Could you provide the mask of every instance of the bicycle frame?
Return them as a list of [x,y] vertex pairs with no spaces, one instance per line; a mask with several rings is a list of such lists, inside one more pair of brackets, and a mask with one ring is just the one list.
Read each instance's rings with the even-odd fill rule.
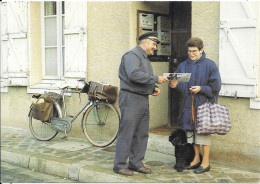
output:
[[[118,112],[116,108],[110,103],[105,101],[101,101],[95,98],[89,97],[87,102],[82,105],[84,106],[80,108],[76,115],[71,116],[67,114],[65,98],[65,93],[75,93],[79,94],[84,92],[73,90],[75,91],[69,91],[67,86],[63,88],[60,88],[60,94],[63,99],[55,100],[53,102],[58,114],[59,115],[55,114],[55,118],[47,122],[43,122],[38,120],[33,119],[32,112],[32,106],[29,114],[29,124],[30,130],[32,134],[37,140],[44,141],[48,141],[52,139],[60,132],[64,132],[66,134],[62,138],[66,138],[72,127],[72,121],[73,123],[82,112],[83,116],[81,122],[81,127],[87,140],[93,145],[99,147],[104,147],[109,145],[115,141],[119,128],[120,117]],[[60,100],[64,102],[61,106]],[[105,127],[113,127],[112,129]],[[109,131],[102,131],[107,130]]]
[[[65,93],[76,93],[80,94],[80,91],[67,91],[64,89],[62,89],[61,96],[62,94],[63,104],[63,111],[60,106],[61,105],[56,105],[59,109],[56,110],[60,111],[58,112],[62,114],[62,110],[64,113],[64,118],[68,117],[67,116],[66,104],[65,99]],[[75,116],[74,115],[70,121],[71,123],[75,121],[80,114],[90,106],[93,105],[90,103],[93,103],[89,100],[87,104],[82,108],[81,109]]]

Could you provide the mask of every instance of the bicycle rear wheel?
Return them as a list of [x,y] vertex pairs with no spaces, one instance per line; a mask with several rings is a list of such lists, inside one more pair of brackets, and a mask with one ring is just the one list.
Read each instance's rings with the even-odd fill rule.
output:
[[102,102],[97,102],[96,105],[91,105],[86,111],[83,116],[83,121],[82,119],[84,133],[89,142],[95,146],[100,147],[104,147],[109,145],[115,141],[119,128],[119,124],[120,118],[118,112],[114,106],[108,103]]
[[[43,122],[39,120],[34,119],[32,116],[32,110],[31,108],[29,115],[29,127],[32,134],[37,140],[44,141],[48,141],[54,138],[58,133],[58,131],[52,130],[51,127],[51,123],[49,122]],[[61,114],[60,116],[57,112],[54,116],[59,117],[61,118]],[[54,107],[55,108],[57,108],[55,104]]]

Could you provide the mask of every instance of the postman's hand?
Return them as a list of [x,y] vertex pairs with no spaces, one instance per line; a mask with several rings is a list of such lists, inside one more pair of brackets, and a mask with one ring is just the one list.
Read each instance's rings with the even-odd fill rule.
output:
[[153,92],[152,96],[158,96],[160,93],[160,89],[159,88],[155,88],[154,93]]
[[167,78],[162,76],[158,76],[158,83],[161,84],[168,81],[168,79]]
[[174,88],[176,88],[178,84],[178,81],[177,80],[173,80],[169,82],[169,87]]

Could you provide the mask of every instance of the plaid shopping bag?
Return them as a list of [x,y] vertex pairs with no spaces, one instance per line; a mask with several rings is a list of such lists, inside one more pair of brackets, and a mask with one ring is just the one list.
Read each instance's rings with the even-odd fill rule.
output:
[[203,105],[198,106],[197,111],[196,128],[196,132],[199,134],[216,134],[223,135],[227,134],[230,130],[231,128],[231,124],[229,116],[229,111],[227,107],[219,104],[206,102],[207,103],[201,104]]

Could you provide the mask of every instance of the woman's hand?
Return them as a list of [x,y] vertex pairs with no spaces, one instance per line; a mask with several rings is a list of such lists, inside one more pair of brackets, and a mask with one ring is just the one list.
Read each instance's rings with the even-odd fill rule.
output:
[[169,87],[174,88],[176,88],[178,84],[178,81],[177,80],[173,80],[169,82]]
[[200,86],[191,86],[191,88],[189,88],[191,92],[195,94],[199,92],[200,92],[201,88]]

